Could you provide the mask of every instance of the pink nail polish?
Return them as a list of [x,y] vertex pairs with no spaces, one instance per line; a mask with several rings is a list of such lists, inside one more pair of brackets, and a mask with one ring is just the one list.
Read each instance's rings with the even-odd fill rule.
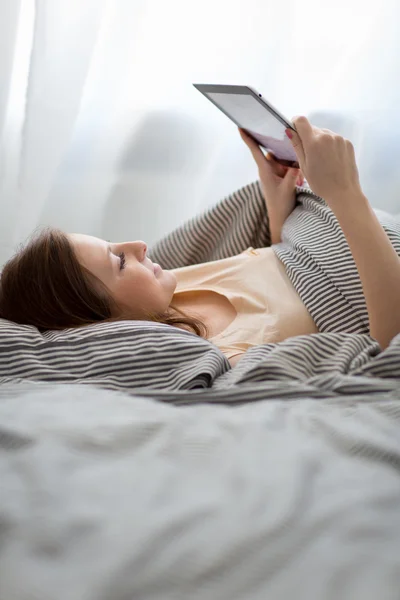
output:
[[288,139],[292,139],[293,136],[291,130],[289,129],[285,129],[285,131],[286,135],[290,138]]

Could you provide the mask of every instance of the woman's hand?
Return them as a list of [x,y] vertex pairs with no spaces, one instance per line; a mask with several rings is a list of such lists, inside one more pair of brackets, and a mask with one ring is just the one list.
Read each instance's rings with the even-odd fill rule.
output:
[[327,129],[319,129],[312,126],[304,116],[292,119],[298,133],[286,129],[292,135],[291,140],[301,167],[312,190],[318,195],[324,198],[336,216],[348,243],[360,277],[367,306],[371,336],[377,340],[382,349],[386,348],[394,337],[400,333],[400,258],[363,192],[360,184],[353,145],[347,140]]
[[276,161],[272,153],[264,154],[258,144],[242,129],[238,128],[241,136],[243,140],[249,148],[258,167],[260,180],[269,198],[278,195],[286,197],[291,196],[294,192],[295,184],[300,185],[304,184],[304,178],[300,170],[282,165]]
[[353,145],[350,141],[327,129],[320,129],[311,125],[305,116],[292,118],[297,131],[297,133],[287,128],[286,133],[290,139],[297,156],[299,164],[313,192],[326,200],[328,204],[340,202],[341,197],[352,196],[362,193]]
[[286,219],[294,209],[296,201],[296,185],[303,185],[304,178],[300,169],[283,166],[275,160],[273,154],[269,153],[265,156],[258,144],[243,129],[238,128],[241,136],[243,140],[249,148],[257,164],[261,185],[266,203],[270,222],[271,238],[271,243],[278,243],[280,240],[280,234],[282,226]]

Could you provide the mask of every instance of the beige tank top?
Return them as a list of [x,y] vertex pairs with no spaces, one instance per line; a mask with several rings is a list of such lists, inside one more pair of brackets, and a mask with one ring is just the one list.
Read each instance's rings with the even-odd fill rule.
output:
[[271,248],[255,248],[250,247],[245,251],[238,255],[224,259],[180,268],[172,269],[177,279],[177,286],[174,295],[184,291],[209,290],[222,294],[229,300],[237,312],[237,316],[223,332],[209,339],[229,358],[247,351],[250,347],[266,343],[278,342],[293,336],[318,332],[316,325],[286,274],[284,266]]

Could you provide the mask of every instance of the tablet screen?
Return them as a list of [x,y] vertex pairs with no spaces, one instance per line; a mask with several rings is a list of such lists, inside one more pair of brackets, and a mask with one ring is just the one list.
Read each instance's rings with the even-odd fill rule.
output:
[[285,133],[285,126],[278,121],[274,116],[255,99],[251,95],[241,94],[208,93],[207,95],[215,102],[221,106],[230,116],[240,123],[242,128],[249,129],[266,136],[282,138]]
[[247,130],[258,142],[266,148],[272,150],[276,155],[283,159],[292,160],[297,160],[295,153],[291,144],[285,133],[286,126],[284,125],[265,107],[249,94],[228,94],[222,93],[206,92],[206,95],[221,108],[242,128]]

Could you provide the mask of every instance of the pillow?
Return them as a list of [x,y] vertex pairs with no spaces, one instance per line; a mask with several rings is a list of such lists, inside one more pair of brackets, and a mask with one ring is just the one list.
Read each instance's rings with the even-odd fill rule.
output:
[[61,330],[49,330],[42,333],[34,326],[17,324],[0,318],[0,383],[16,379],[66,383],[70,382],[94,384],[104,388],[134,393],[143,388],[182,390],[210,387],[215,378],[230,368],[229,362],[220,350],[210,342],[192,333],[169,325],[147,321],[121,321],[113,323],[100,323],[80,328],[72,328]]

